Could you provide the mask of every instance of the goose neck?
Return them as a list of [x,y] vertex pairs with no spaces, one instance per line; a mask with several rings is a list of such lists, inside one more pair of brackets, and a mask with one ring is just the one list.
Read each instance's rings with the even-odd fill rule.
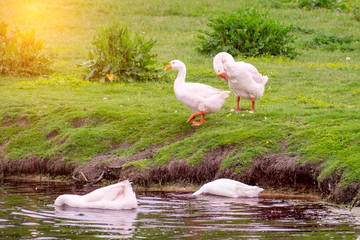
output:
[[186,70],[185,66],[182,66],[182,67],[178,69],[178,73],[177,77],[175,81],[175,85],[181,84],[185,83],[186,74]]

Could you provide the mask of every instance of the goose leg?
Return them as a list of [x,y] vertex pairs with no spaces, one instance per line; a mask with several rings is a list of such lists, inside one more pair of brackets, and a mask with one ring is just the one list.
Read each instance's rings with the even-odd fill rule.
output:
[[[186,121],[189,122],[193,123],[192,125],[198,126],[199,125],[200,125],[205,122],[204,118],[205,114],[205,111],[201,111],[203,112],[197,113],[192,114],[188,120]],[[196,122],[193,120],[197,119],[195,118],[199,116],[202,115],[202,117],[200,121],[201,122]]]
[[236,100],[237,102],[236,108],[236,112],[240,112],[241,110],[239,107],[240,96],[237,96]]
[[252,103],[251,111],[254,111],[255,109],[255,98],[253,98],[251,99]]
[[193,121],[192,125],[194,126],[198,126],[205,122],[204,118],[205,114],[206,113],[202,114],[202,116],[200,122]]

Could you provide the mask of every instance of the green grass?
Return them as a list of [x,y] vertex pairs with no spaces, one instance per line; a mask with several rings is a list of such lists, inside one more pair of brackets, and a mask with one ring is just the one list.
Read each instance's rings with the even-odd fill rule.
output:
[[[97,29],[116,20],[126,25],[130,31],[142,33],[158,42],[153,50],[157,55],[158,66],[164,68],[167,62],[174,59],[182,60],[188,68],[187,81],[206,83],[218,88],[227,89],[227,84],[215,75],[212,68],[212,57],[196,53],[198,29],[206,29],[207,17],[217,16],[224,11],[230,12],[236,8],[255,7],[269,12],[271,16],[286,24],[291,24],[302,29],[319,31],[327,34],[360,36],[360,24],[351,14],[322,9],[312,10],[293,8],[267,8],[262,1],[183,1],[98,1],[94,0],[40,1],[8,1],[0,2],[0,20],[5,20],[9,25],[25,31],[35,29],[38,38],[43,39],[48,50],[57,54],[54,64],[57,73],[46,80],[39,78],[0,77],[0,143],[3,159],[16,159],[32,157],[48,158],[59,157],[66,161],[86,162],[96,155],[110,153],[127,156],[154,146],[160,147],[153,159],[145,164],[163,164],[174,158],[186,158],[189,164],[198,164],[203,158],[203,154],[213,148],[223,145],[234,147],[233,151],[223,163],[222,167],[236,166],[239,172],[251,166],[251,159],[267,153],[279,152],[284,142],[288,154],[301,155],[301,161],[323,162],[321,178],[337,173],[342,177],[344,185],[355,182],[360,183],[360,42],[353,42],[354,51],[329,51],[318,49],[300,49],[301,41],[310,39],[316,35],[293,31],[297,38],[297,49],[302,55],[294,59],[267,57],[240,59],[254,64],[261,73],[270,76],[264,96],[256,102],[256,111],[252,114],[247,112],[235,113],[229,110],[235,108],[235,95],[231,94],[220,112],[206,116],[206,123],[199,127],[193,127],[185,122],[192,113],[176,99],[173,92],[173,82],[177,72],[168,71],[169,80],[161,82],[104,84],[78,81],[85,70],[77,65],[87,60],[87,53]],[[241,100],[240,108],[250,109],[251,101]],[[360,6],[360,1],[352,1],[353,6]]]

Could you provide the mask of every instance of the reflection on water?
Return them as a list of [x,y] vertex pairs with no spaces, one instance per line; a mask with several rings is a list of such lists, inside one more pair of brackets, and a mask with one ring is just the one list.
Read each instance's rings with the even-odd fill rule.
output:
[[125,238],[144,239],[190,238],[195,239],[320,239],[357,239],[360,235],[360,217],[344,208],[335,207],[319,202],[308,202],[300,200],[259,199],[240,198],[236,199],[212,196],[202,196],[194,197],[188,193],[137,192],[139,207],[135,210],[113,210],[83,209],[64,207],[54,207],[53,202],[58,195],[65,193],[84,194],[94,189],[56,183],[34,183],[4,182],[0,188],[0,239],[74,239],[78,238],[89,239],[99,238],[108,239],[121,239]]
[[64,219],[65,220],[58,225],[63,226],[70,225],[77,226],[81,225],[81,227],[86,228],[105,228],[108,233],[124,236],[122,237],[130,237],[132,232],[134,229],[133,225],[136,219],[137,215],[137,210],[112,210],[90,209],[81,209],[79,212],[79,209],[58,207],[56,205],[55,210],[55,217]]
[[[78,227],[90,229],[106,229],[107,233],[115,233],[120,235],[129,237],[134,229],[133,225],[136,219],[137,215],[137,210],[113,210],[91,209],[81,209],[66,207],[60,207],[51,205],[54,209],[54,211],[38,211],[38,212],[22,209],[18,212],[13,212],[14,215],[27,216],[33,218],[50,220],[54,225],[54,227],[73,227],[77,228]],[[56,219],[59,221],[54,222],[52,221]]]

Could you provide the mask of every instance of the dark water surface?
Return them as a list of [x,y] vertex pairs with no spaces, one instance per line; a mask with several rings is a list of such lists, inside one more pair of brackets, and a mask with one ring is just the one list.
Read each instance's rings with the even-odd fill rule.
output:
[[0,183],[0,239],[149,239],[313,239],[360,239],[360,218],[358,209],[351,212],[347,209],[332,206],[325,203],[299,200],[259,199],[237,199],[209,196],[193,197],[190,193],[148,192],[136,192],[139,204],[138,210],[106,210],[63,208],[54,207],[53,202],[57,196],[65,193],[84,194],[95,189],[48,182],[20,182],[6,181]]

